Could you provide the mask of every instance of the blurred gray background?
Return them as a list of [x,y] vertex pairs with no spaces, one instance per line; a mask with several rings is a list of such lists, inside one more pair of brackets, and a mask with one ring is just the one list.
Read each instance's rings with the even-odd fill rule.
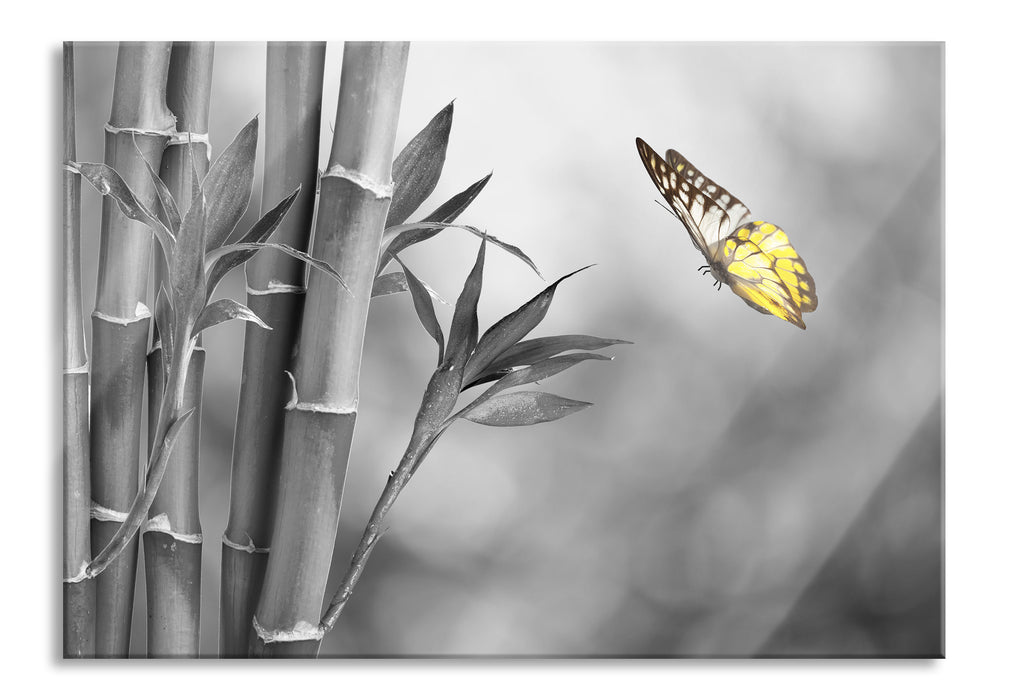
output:
[[[586,333],[635,341],[612,349],[615,362],[586,364],[545,382],[542,389],[597,404],[561,422],[511,430],[459,423],[442,439],[393,510],[390,525],[339,625],[323,644],[325,655],[934,656],[942,654],[942,393],[943,47],[939,44],[415,43],[411,50],[400,122],[401,147],[447,102],[457,100],[448,157],[440,185],[421,215],[493,169],[495,176],[462,220],[525,249],[550,280],[586,264],[599,264],[562,284],[546,322],[533,334]],[[717,292],[695,270],[702,262],[679,222],[652,202],[658,197],[633,147],[638,135],[661,151],[674,147],[763,218],[784,227],[815,278],[821,303],[804,330],[753,311],[727,289]],[[388,474],[400,456],[437,353],[404,294],[372,304],[361,385],[361,408],[332,576],[338,580]],[[227,516],[230,464],[244,330],[236,323],[208,332],[201,478],[201,511],[205,540],[202,650],[216,655],[220,544]],[[210,132],[216,155],[264,105],[265,44],[217,44]],[[116,56],[114,44],[77,44],[78,159],[101,162]],[[411,267],[447,299],[456,297],[478,246],[471,234],[449,230],[404,255]],[[490,248],[480,318],[484,328],[545,286],[517,260]],[[85,308],[94,308],[100,204],[96,192],[85,189],[83,255]],[[343,45],[328,48],[321,165],[328,159]],[[144,655],[145,607],[141,566],[134,626],[134,653]],[[243,300],[244,277],[234,272],[219,293]],[[259,178],[245,226],[259,212]]]

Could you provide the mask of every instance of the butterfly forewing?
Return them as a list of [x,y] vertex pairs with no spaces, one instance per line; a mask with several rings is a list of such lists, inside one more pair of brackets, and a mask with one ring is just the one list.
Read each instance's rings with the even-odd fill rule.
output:
[[695,247],[710,261],[710,243],[703,234],[697,222],[691,216],[687,204],[689,200],[682,195],[682,180],[664,159],[639,137],[636,142],[640,156],[645,167],[654,183],[675,214],[685,226]]
[[[670,148],[666,153],[666,162],[679,178],[689,183],[691,196],[690,203],[691,212],[699,216],[698,225],[708,243],[714,243],[727,237],[732,231],[751,218],[751,212],[741,201],[698,170],[681,154]],[[681,193],[688,194],[681,185]]]

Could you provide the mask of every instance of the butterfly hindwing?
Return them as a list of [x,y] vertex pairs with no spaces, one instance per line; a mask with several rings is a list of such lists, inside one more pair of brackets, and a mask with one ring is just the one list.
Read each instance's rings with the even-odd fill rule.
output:
[[795,305],[803,312],[811,312],[817,308],[818,300],[816,294],[814,281],[803,260],[797,253],[783,230],[770,222],[756,221],[750,227],[749,240],[759,245],[762,251],[773,259],[775,271],[782,282],[788,289]]
[[[761,312],[772,314],[805,329],[801,314],[811,302],[815,309],[815,293],[811,288],[811,278],[781,229],[764,221],[740,227],[721,243],[714,259],[725,268],[729,287],[750,306]],[[796,264],[804,271],[801,279],[795,269]],[[800,288],[803,282],[809,289]],[[781,266],[793,268],[786,271]]]

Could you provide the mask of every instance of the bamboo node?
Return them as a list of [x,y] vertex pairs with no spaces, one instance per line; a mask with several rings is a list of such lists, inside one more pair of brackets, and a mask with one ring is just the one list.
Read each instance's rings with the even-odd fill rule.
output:
[[89,362],[86,360],[84,364],[77,367],[67,368],[63,370],[64,375],[75,374],[87,374],[89,371]]
[[246,290],[248,295],[258,296],[259,295],[284,294],[306,294],[306,287],[302,285],[296,285],[284,283],[276,280],[270,280],[267,285],[267,289],[255,289],[247,284]]
[[143,532],[159,532],[170,536],[177,541],[193,544],[202,544],[203,540],[202,533],[182,533],[172,530],[170,521],[166,513],[160,513],[147,521],[144,526]]
[[134,317],[130,318],[124,317],[119,317],[96,310],[92,312],[92,317],[100,319],[110,323],[126,326],[141,320],[151,317],[151,313],[148,307],[143,303],[138,301],[134,311]]
[[78,583],[88,579],[87,573],[87,569],[90,562],[86,561],[81,564],[79,572],[73,576],[64,578],[63,583],[73,584],[74,583]]
[[286,375],[290,378],[291,382],[292,396],[289,402],[284,406],[285,410],[291,410],[322,413],[337,414],[354,414],[357,412],[358,402],[356,398],[351,406],[344,406],[314,402],[303,402],[299,400],[296,380],[293,374],[289,371],[284,370]]
[[249,542],[247,545],[241,545],[229,539],[226,533],[222,538],[222,542],[224,545],[236,550],[244,551],[250,554],[268,554],[270,551],[270,547],[257,547],[251,537],[246,534]]
[[207,149],[207,156],[208,162],[211,158],[211,145],[208,133],[198,133],[186,131],[174,131],[169,134],[169,139],[165,146],[166,148],[170,146],[188,145],[190,142],[194,144],[204,144]]
[[91,519],[106,522],[125,522],[129,513],[119,511],[103,506],[92,500],[91,507]]
[[325,629],[316,624],[305,621],[297,621],[291,630],[268,630],[262,627],[257,618],[253,616],[253,627],[260,639],[266,644],[282,642],[321,641],[324,635]]
[[286,410],[334,414],[355,414],[358,408],[356,400],[353,405],[347,406],[340,406],[323,403],[307,402],[295,402],[293,401],[285,406]]
[[334,164],[321,175],[321,178],[334,177],[345,179],[372,193],[379,199],[388,199],[392,197],[394,187],[392,183],[380,183],[369,176],[362,172],[345,168],[339,164]]
[[152,136],[167,137],[171,138],[173,134],[177,133],[174,128],[170,129],[149,129],[130,127],[116,127],[107,122],[104,127],[105,131],[111,134],[120,134],[122,133],[136,135]]

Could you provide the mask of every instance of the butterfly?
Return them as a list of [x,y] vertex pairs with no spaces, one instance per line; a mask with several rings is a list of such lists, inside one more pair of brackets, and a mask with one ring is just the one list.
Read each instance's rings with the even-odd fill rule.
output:
[[711,273],[719,289],[725,284],[751,307],[762,313],[771,314],[805,329],[802,314],[815,311],[818,302],[813,279],[785,233],[775,224],[753,220],[749,209],[737,198],[702,174],[677,151],[669,149],[664,159],[641,139],[636,138],[637,149],[647,171],[674,214],[685,226],[693,244],[704,256],[706,264],[697,269]]

